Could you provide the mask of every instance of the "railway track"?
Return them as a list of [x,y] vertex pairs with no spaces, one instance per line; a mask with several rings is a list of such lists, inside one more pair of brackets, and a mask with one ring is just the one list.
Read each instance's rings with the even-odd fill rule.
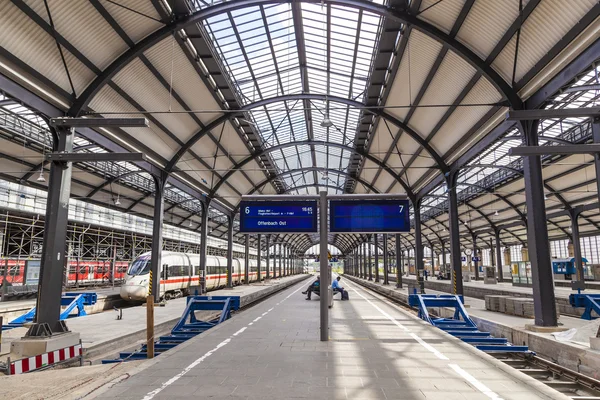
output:
[[507,354],[490,354],[494,357],[508,365],[575,400],[600,400],[600,381],[566,368],[537,356],[512,353]]

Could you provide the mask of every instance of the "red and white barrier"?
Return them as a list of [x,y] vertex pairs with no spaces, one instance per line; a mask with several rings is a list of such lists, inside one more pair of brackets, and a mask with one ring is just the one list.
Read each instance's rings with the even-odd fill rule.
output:
[[10,373],[8,374],[12,375],[30,372],[46,366],[50,365],[73,358],[81,356],[83,351],[82,344],[72,346],[47,353],[15,361],[9,363]]

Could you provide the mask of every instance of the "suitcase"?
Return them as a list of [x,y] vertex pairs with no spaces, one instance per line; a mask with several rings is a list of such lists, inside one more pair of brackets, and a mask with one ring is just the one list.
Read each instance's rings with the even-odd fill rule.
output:
[[341,295],[341,299],[344,300],[349,300],[348,290],[347,292],[347,290],[343,290]]

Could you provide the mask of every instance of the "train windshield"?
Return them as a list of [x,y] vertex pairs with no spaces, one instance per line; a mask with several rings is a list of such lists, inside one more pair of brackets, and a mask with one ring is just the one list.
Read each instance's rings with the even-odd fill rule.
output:
[[151,260],[149,256],[143,256],[145,257],[140,257],[135,260],[132,264],[128,271],[128,275],[143,275],[148,274],[151,268]]

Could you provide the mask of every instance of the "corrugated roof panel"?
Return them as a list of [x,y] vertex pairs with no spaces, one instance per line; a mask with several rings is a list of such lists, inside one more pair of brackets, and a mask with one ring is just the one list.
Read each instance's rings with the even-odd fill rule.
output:
[[[210,91],[206,86],[180,47],[171,36],[154,46],[144,53],[149,60],[167,82],[172,82],[173,88],[188,106],[193,110],[219,110],[220,106],[215,101]],[[200,120],[206,124],[214,118],[213,114],[203,114],[196,114]]]
[[398,128],[394,125],[388,122],[386,126],[386,122],[380,119],[377,129],[376,133],[370,140],[372,141],[369,152],[371,154],[378,159],[383,160],[387,152],[392,145],[393,139],[398,133]]
[[224,129],[222,129],[222,125],[214,129],[213,132],[214,136],[218,139],[220,138],[220,143],[235,161],[238,162],[245,158],[250,154],[246,146],[238,134],[229,121],[226,124]]
[[[69,93],[71,93],[69,82],[54,39],[43,30],[25,14],[10,2],[0,2],[0,45],[15,56]],[[63,51],[78,95],[95,75],[68,52]]]
[[[253,188],[253,184],[247,180],[241,172],[236,172],[230,177],[229,177],[227,182],[233,186],[237,190],[242,193],[247,193]],[[239,201],[239,196],[236,194],[234,194],[235,198],[227,198],[228,201],[235,204]],[[222,195],[222,189],[229,190],[231,188],[227,185],[222,185],[217,194]]]
[[[169,92],[140,60],[136,59],[129,64],[118,73],[113,79],[114,82],[146,110],[163,112],[170,111],[184,111],[183,107],[173,98]],[[184,142],[192,136],[199,128],[195,121],[187,114],[172,114],[159,113],[152,115],[175,135]]]
[[[194,144],[191,148],[194,153],[198,155],[202,158],[210,159],[214,156],[217,146],[209,137],[205,135],[198,142]],[[187,157],[182,157],[185,158]],[[212,164],[212,159],[211,162]]]
[[[89,1],[48,1],[50,11],[56,31],[74,46],[99,69],[103,70],[115,59],[129,47],[119,36],[105,19],[100,15]],[[43,1],[35,0],[26,0],[29,6],[48,22],[48,15]]]
[[419,156],[415,159],[413,163],[407,172],[408,179],[406,175],[403,175],[403,180],[407,181],[412,186],[424,173],[428,172],[429,168],[435,168],[435,163],[431,157],[424,151],[422,151]]
[[[523,25],[520,40],[515,81],[519,81],[540,59],[548,53],[553,46],[563,38],[566,34],[597,2],[596,0],[582,0],[567,2],[560,0],[543,0],[536,8]],[[516,41],[516,35],[498,57],[493,65],[509,83],[511,81]]]
[[[474,107],[469,106],[465,107],[458,107],[452,114],[430,142],[439,153],[444,154],[448,151],[484,116],[486,112],[492,108],[491,106],[480,106]],[[465,97],[462,104],[486,104],[495,102],[501,100],[501,96],[491,84],[485,78],[480,78],[471,91]]]
[[457,39],[472,50],[483,59],[487,57],[517,17],[519,13],[519,0],[505,0],[499,1],[477,0],[472,7],[457,35]]
[[[123,130],[127,132],[133,137],[153,150],[158,154],[166,159],[170,159],[175,153],[179,146],[175,143],[163,132],[153,124],[151,122],[149,128],[124,128]],[[104,86],[90,102],[90,108],[100,113],[105,112],[133,112],[137,111],[135,108],[109,86]],[[122,117],[131,117],[131,114],[127,114]],[[112,114],[111,117],[117,117],[117,115]]]
[[425,0],[421,2],[420,11],[421,13],[418,17],[428,22],[437,27],[446,33],[450,32],[458,16],[464,5],[465,0],[448,0],[440,2],[437,0]]
[[[408,106],[412,104],[443,45],[422,33],[416,30],[412,30],[410,36],[409,42],[406,49],[386,103],[387,106]],[[386,110],[391,114],[401,119],[405,118],[409,108],[391,108]]]
[[137,42],[164,25],[159,22],[152,19],[160,20],[160,17],[153,5],[151,1],[143,0],[120,0],[115,4],[105,0],[100,0],[101,4],[106,8],[121,27],[134,42]]
[[[455,53],[451,51],[448,51],[429,87],[420,103],[422,105],[440,105],[453,104],[466,85],[477,71]],[[447,107],[436,107],[432,108],[418,108],[410,120],[410,124],[422,137],[426,138],[449,108]]]

